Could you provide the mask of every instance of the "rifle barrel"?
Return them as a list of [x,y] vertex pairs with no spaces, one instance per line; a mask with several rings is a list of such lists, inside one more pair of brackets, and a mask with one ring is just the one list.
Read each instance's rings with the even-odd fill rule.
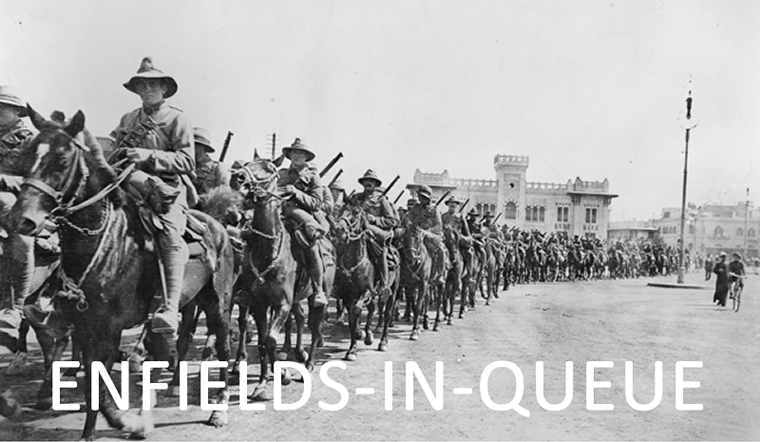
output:
[[402,189],[398,196],[397,196],[393,202],[394,206],[395,205],[404,193],[406,189]]
[[219,162],[223,162],[226,156],[231,140],[231,138],[234,134],[230,131],[228,131],[223,147],[222,152],[221,151]]
[[390,190],[396,183],[400,178],[400,177],[401,176],[397,175],[388,186],[383,193],[383,196],[386,196],[389,192]]
[[341,152],[335,156],[325,167],[319,174],[320,178],[325,177],[323,176],[329,172],[329,171],[337,162],[339,160],[343,157],[343,153]]
[[343,169],[339,169],[339,170],[335,176],[330,182],[328,185],[328,188],[332,186],[338,179],[343,172]]
[[446,191],[436,203],[435,206],[437,207],[451,192],[450,190],[448,191]]

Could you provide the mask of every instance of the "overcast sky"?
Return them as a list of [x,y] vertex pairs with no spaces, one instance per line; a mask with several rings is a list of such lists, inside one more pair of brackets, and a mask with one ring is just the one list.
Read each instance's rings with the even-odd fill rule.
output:
[[235,133],[227,159],[250,158],[254,148],[270,153],[269,136],[278,133],[278,150],[298,136],[316,152],[320,167],[342,150],[343,181],[350,189],[367,168],[374,168],[387,183],[398,173],[404,183],[411,182],[414,171],[443,172],[459,178],[494,178],[493,159],[496,154],[530,155],[529,181],[565,182],[578,176],[585,180],[610,180],[610,191],[620,195],[612,204],[612,220],[647,219],[681,203],[684,133],[681,123],[690,79],[694,96],[693,116],[699,120],[690,141],[688,201],[734,203],[747,198],[757,201],[760,190],[760,1],[352,1],[186,1],[178,2],[34,1],[0,2],[0,82],[15,85],[38,111],[48,116],[53,109],[85,112],[90,129],[107,136],[125,112],[140,106],[139,98],[121,86],[135,73],[143,56],[153,56],[156,67],[175,77],[180,89],[168,102],[186,111],[194,125],[207,127],[219,149],[228,130]]

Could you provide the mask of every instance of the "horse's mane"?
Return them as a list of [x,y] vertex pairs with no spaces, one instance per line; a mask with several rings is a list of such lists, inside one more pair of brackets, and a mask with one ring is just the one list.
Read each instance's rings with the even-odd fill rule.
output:
[[218,187],[209,191],[208,193],[201,196],[198,209],[209,215],[217,221],[224,224],[224,220],[228,213],[229,209],[237,206],[242,202],[243,198],[239,192],[225,187]]

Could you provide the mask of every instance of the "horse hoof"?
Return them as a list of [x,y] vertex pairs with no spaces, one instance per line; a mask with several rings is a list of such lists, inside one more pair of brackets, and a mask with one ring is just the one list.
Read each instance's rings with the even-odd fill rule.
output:
[[281,370],[281,385],[286,386],[290,384],[292,380],[291,376],[289,371],[285,369],[286,370]]
[[227,425],[229,422],[227,413],[224,411],[215,410],[217,411],[213,411],[207,422],[207,425],[212,426],[216,428],[219,428]]
[[417,341],[419,338],[419,331],[416,330],[411,333],[410,340],[415,341]]
[[206,361],[210,360],[214,353],[213,349],[209,347],[205,347],[202,352],[202,361]]
[[371,332],[366,334],[365,333],[364,340],[365,345],[372,345],[373,341],[373,333]]
[[[126,412],[120,417],[123,425],[122,430],[129,433],[131,439],[136,439],[140,440],[145,439],[146,435],[152,428],[152,422],[147,425],[142,415],[137,415],[130,412]],[[151,428],[145,428],[149,426]]]
[[276,356],[276,360],[281,361],[286,361],[288,358],[288,352],[278,352]]
[[16,400],[11,397],[12,393],[10,389],[0,395],[0,413],[3,417],[11,419],[15,418],[19,416],[22,410],[21,406]]
[[346,355],[344,359],[347,361],[356,361],[357,359],[357,355],[354,353],[350,351],[346,354]]
[[307,371],[311,372],[315,369],[315,365],[313,361],[310,361],[306,363],[306,365]]
[[384,352],[387,351],[388,343],[382,340],[378,347],[378,351]]
[[179,385],[169,385],[167,389],[164,394],[165,397],[179,397],[180,393],[180,389]]
[[491,305],[490,301],[486,301],[485,304],[486,306],[490,306]]
[[33,407],[33,409],[40,411],[44,411],[48,410],[52,408],[52,398],[45,398],[41,399],[38,399],[38,400]]
[[439,326],[437,323],[435,326],[434,324],[433,330],[434,332],[438,332],[439,330]]
[[465,313],[460,313],[458,316],[459,319],[464,319],[465,317]]
[[266,389],[261,387],[256,387],[253,392],[249,397],[249,399],[253,402],[262,402],[267,401],[269,400]]
[[295,357],[297,361],[298,362],[303,363],[308,360],[309,356],[308,352],[306,352],[306,351],[302,349],[295,352]]
[[450,317],[447,321],[447,325],[451,326],[452,324],[453,326],[453,322],[451,318]]
[[27,352],[17,352],[13,360],[6,370],[6,374],[10,376],[21,375],[25,374],[26,370]]

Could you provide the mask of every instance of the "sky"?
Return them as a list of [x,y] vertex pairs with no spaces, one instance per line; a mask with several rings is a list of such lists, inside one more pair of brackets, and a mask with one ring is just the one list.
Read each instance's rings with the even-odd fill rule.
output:
[[[277,133],[277,153],[298,137],[317,153],[316,162],[321,168],[340,151],[344,157],[327,177],[344,168],[341,180],[347,188],[360,187],[355,180],[371,167],[388,183],[398,174],[403,184],[411,182],[416,168],[424,172],[449,172],[450,177],[494,179],[493,159],[496,154],[530,155],[527,181],[566,183],[568,179],[610,180],[610,192],[620,195],[611,204],[611,221],[658,218],[665,207],[681,207],[686,123],[693,126],[689,144],[687,200],[698,204],[743,202],[760,200],[760,16],[760,1],[442,1],[129,1],[0,1],[0,84],[13,84],[43,116],[58,108],[68,115],[82,109],[92,132],[106,136],[125,113],[140,106],[139,97],[121,86],[135,74],[143,56],[152,56],[155,66],[176,79],[180,90],[168,102],[186,112],[193,125],[208,128],[219,151],[228,131],[234,132],[226,161],[251,158],[254,150],[270,155],[272,134]],[[690,89],[693,97],[692,121],[685,121],[685,101]]]

